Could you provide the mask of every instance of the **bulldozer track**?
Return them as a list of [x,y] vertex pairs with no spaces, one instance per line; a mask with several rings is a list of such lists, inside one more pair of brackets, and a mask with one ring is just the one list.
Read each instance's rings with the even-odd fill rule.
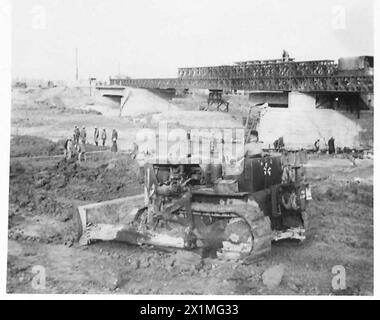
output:
[[272,233],[270,219],[264,215],[258,206],[250,204],[233,204],[223,205],[207,203],[200,203],[194,202],[192,205],[192,212],[194,215],[215,217],[216,219],[228,219],[232,221],[237,218],[241,219],[248,226],[252,241],[252,246],[248,254],[247,254],[250,258],[258,256],[270,251],[271,247]]

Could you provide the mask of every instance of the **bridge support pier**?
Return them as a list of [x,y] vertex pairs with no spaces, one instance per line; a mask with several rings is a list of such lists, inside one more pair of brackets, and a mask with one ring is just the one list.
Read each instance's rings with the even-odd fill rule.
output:
[[250,103],[258,104],[267,102],[271,107],[277,107],[297,109],[316,109],[316,94],[306,93],[296,91],[286,92],[279,92],[251,92],[249,96]]
[[293,109],[301,109],[305,111],[309,110],[317,108],[316,107],[316,96],[315,94],[303,93],[296,91],[290,91],[288,95],[288,108]]
[[275,92],[264,92],[260,91],[262,92],[250,92],[249,95],[249,101],[253,104],[258,104],[267,103],[272,107],[279,107],[286,108],[288,105],[288,93],[286,92],[281,91]]

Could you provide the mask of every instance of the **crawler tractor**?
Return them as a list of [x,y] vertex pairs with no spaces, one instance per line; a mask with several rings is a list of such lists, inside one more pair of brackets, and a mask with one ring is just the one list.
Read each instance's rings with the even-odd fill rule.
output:
[[[169,161],[158,157],[145,158],[141,168],[144,178],[144,194],[79,207],[80,227],[81,232],[80,243],[86,245],[94,241],[111,240],[141,245],[145,244],[150,245],[199,250],[203,253],[221,257],[252,257],[268,252],[271,248],[271,242],[289,238],[304,241],[307,224],[306,206],[311,197],[309,186],[305,181],[304,165],[306,158],[304,152],[272,153],[264,153],[253,157],[241,156],[231,159],[223,155],[220,162],[204,161],[194,152],[194,148],[190,147],[189,151],[184,158]],[[186,142],[190,146],[195,143],[189,133]]]

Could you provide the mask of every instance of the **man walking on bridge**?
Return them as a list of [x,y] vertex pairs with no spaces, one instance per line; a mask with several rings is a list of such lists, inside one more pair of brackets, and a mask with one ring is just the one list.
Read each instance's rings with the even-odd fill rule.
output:
[[283,62],[288,62],[289,60],[289,54],[284,48],[282,56]]

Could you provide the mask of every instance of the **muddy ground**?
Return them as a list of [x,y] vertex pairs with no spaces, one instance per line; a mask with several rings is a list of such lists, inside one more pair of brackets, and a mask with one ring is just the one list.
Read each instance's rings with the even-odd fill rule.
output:
[[[312,190],[313,199],[309,205],[310,226],[306,240],[302,243],[285,242],[273,244],[271,253],[254,261],[236,262],[201,257],[195,253],[185,251],[133,246],[123,243],[98,243],[85,247],[80,247],[77,242],[76,213],[79,205],[138,194],[142,192],[136,163],[125,153],[114,154],[93,146],[91,150],[101,152],[89,154],[87,162],[64,161],[58,137],[54,136],[54,142],[40,137],[15,135],[11,142],[10,184],[9,189],[9,225],[7,293],[79,293],[160,294],[233,294],[253,295],[257,294],[320,295],[338,294],[373,295],[373,162],[369,160],[353,160],[345,156],[311,155],[307,169],[307,174]],[[280,285],[270,289],[262,282],[262,275],[269,267],[283,263],[285,270]],[[333,279],[332,268],[340,264],[346,268],[347,290],[334,291],[331,284]],[[46,272],[46,284],[44,288],[34,286],[34,266],[42,266]],[[40,148],[39,154],[55,156],[51,158],[33,158],[36,148],[29,147],[34,144]],[[19,132],[32,132],[33,125],[23,126],[18,123]],[[56,109],[46,110],[45,117],[57,118]],[[68,123],[70,116],[65,112],[61,119]],[[12,132],[16,132],[17,124],[12,121]],[[89,114],[89,118],[101,116],[96,114]],[[85,117],[80,116],[81,121],[85,121]],[[64,128],[60,121],[59,128]],[[102,118],[103,124],[108,121]]]
[[[66,162],[60,158],[44,159],[11,159],[10,176],[9,221],[8,292],[41,292],[32,288],[33,266],[40,265],[46,269],[46,293],[90,293],[167,294],[333,294],[331,283],[333,266],[342,265],[346,268],[348,289],[346,294],[373,294],[373,207],[372,164],[364,160],[354,168],[349,160],[322,156],[309,162],[308,173],[314,198],[309,207],[310,228],[307,240],[301,244],[287,242],[274,244],[271,253],[256,261],[246,264],[207,258],[203,260],[195,254],[172,250],[162,250],[146,247],[139,247],[118,243],[99,243],[86,247],[79,247],[76,242],[77,232],[74,216],[78,205],[142,193],[137,173],[137,165],[126,155],[112,155],[108,150],[103,153],[93,154],[86,163]],[[271,291],[262,283],[261,274],[269,267],[280,263],[285,265],[285,272],[281,285]]]

